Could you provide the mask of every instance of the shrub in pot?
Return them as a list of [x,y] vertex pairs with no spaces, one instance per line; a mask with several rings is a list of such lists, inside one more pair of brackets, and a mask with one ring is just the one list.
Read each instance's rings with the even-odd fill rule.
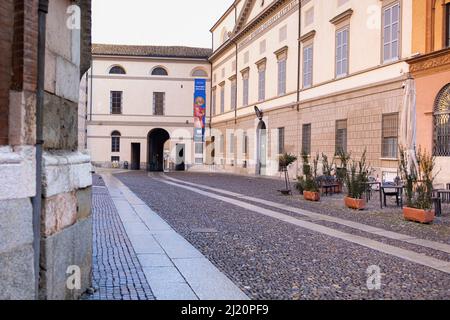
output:
[[432,209],[433,205],[432,200],[433,188],[433,184],[435,177],[433,173],[435,166],[435,158],[419,147],[419,150],[414,149],[414,153],[417,163],[417,167],[413,160],[408,161],[406,152],[404,148],[400,148],[399,170],[405,185],[406,207],[403,208],[403,213],[405,220],[413,221],[423,223],[430,223],[434,220],[435,214]]
[[342,171],[341,172],[347,191],[347,195],[344,199],[345,205],[349,208],[357,210],[361,210],[365,209],[366,203],[364,196],[366,192],[370,174],[372,170],[366,161],[366,156],[367,152],[365,149],[359,161],[352,160],[350,154],[343,151],[339,153],[339,159],[340,157]]
[[292,194],[290,181],[289,178],[288,167],[297,160],[297,157],[293,155],[286,153],[279,157],[279,167],[281,172],[284,172],[285,184],[285,189],[281,190],[279,190],[282,194],[289,195],[287,194]]
[[317,154],[313,161],[312,166],[309,162],[309,156],[303,152],[302,156],[303,164],[303,177],[299,178],[302,184],[301,187],[303,190],[303,195],[306,200],[313,201],[320,201],[320,194],[319,185],[317,181],[317,170],[319,158],[319,155]]

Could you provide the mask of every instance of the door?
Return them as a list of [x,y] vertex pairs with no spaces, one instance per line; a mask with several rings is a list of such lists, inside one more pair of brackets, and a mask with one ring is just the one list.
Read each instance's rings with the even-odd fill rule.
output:
[[176,147],[176,171],[185,171],[185,145],[183,144],[177,144]]
[[139,143],[132,143],[131,146],[131,170],[140,170],[140,159],[141,155],[140,154],[141,148],[141,144]]

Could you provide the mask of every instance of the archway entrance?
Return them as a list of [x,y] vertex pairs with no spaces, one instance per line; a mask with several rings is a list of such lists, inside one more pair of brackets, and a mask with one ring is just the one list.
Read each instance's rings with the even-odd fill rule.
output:
[[258,125],[256,134],[257,140],[257,151],[256,174],[259,175],[263,175],[266,173],[267,153],[267,135],[266,124],[261,120]]
[[159,129],[154,129],[149,132],[147,140],[148,145],[147,152],[147,170],[153,172],[160,172],[164,171],[164,144],[170,139],[170,135],[166,130],[158,128]]

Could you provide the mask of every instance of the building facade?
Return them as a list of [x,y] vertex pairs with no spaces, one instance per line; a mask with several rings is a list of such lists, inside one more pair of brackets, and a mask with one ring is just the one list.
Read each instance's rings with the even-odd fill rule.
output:
[[[374,175],[386,179],[397,175],[398,116],[404,96],[403,83],[408,76],[409,66],[405,60],[412,56],[412,0],[265,0],[237,0],[212,28],[214,51],[210,59],[212,66],[212,95],[213,107],[211,139],[214,143],[214,163],[228,171],[269,175],[278,175],[278,155],[285,152],[300,156],[303,151],[309,154],[323,153],[332,159],[341,149],[359,157],[366,148],[368,159],[375,170]],[[263,113],[262,121],[255,114],[255,105]],[[290,168],[295,176],[300,168],[298,163]]]
[[[81,77],[90,64],[91,28],[91,4],[89,0],[72,1],[68,0],[5,0],[0,3],[0,23],[2,31],[0,37],[0,68],[1,72],[0,91],[0,299],[77,299],[91,284],[92,257],[91,168],[89,155],[78,151],[77,130],[78,98]],[[68,279],[73,274],[75,286],[68,286]]]
[[413,50],[416,54],[413,58],[408,60],[411,73],[416,82],[417,100],[418,144],[436,157],[437,172],[436,183],[444,186],[450,182],[450,64],[450,0],[433,0],[421,1],[415,0],[413,10]]
[[[185,170],[196,164],[204,164],[204,144],[201,138],[194,141],[194,86],[197,80],[206,80],[206,100],[209,101],[210,75],[210,66],[208,59],[211,49],[176,47],[93,45],[93,63],[88,85],[87,122],[87,146],[91,153],[93,164],[97,166],[118,166],[123,167],[127,164],[130,169],[146,169],[150,171],[175,170]],[[205,114],[209,113],[208,106]]]

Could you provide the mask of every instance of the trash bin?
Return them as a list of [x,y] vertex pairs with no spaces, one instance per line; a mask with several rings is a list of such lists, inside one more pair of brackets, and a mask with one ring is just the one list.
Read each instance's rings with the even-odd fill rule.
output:
[[128,161],[125,161],[124,164],[124,169],[128,169],[127,170],[129,169],[129,165]]

